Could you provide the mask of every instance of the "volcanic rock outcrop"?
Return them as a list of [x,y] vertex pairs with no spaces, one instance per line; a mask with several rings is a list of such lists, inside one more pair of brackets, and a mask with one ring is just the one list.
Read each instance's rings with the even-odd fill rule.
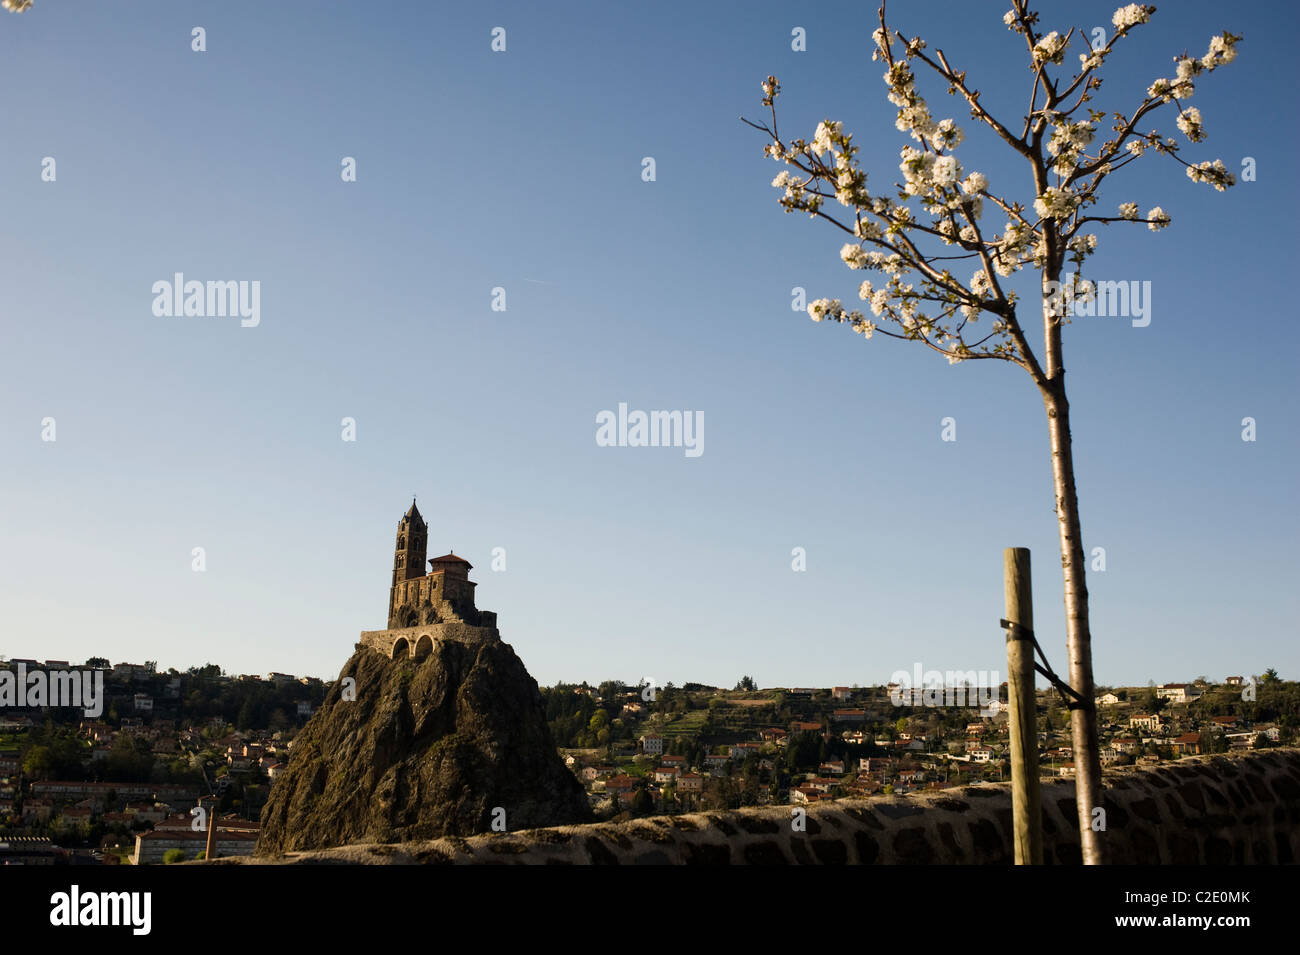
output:
[[293,742],[288,768],[276,779],[263,812],[257,855],[370,842],[399,842],[483,833],[504,827],[509,831],[586,822],[592,817],[582,786],[560,760],[548,727],[539,688],[511,647],[497,639],[482,641],[436,640],[426,656],[392,659],[364,645],[348,660],[321,707]]

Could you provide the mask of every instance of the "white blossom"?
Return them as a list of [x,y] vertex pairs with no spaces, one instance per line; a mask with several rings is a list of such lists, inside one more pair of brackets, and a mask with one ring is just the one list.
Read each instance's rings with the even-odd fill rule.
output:
[[1052,218],[1060,220],[1068,217],[1078,203],[1078,197],[1067,187],[1048,187],[1046,193],[1036,198],[1034,205],[1036,213],[1042,218]]
[[1069,240],[1068,247],[1070,251],[1079,254],[1089,254],[1095,250],[1097,243],[1097,238],[1095,234],[1086,234],[1084,235],[1076,235]]
[[946,118],[938,123],[935,129],[930,136],[932,144],[935,148],[955,149],[964,139],[964,133],[960,127],[955,124],[953,120]]
[[1180,57],[1176,59],[1177,64],[1176,75],[1172,81],[1169,93],[1171,97],[1182,99],[1189,99],[1194,93],[1194,88],[1193,78],[1202,71],[1201,63],[1193,57]]
[[836,318],[843,311],[842,304],[839,299],[829,299],[821,298],[808,304],[807,309],[811,319],[815,322],[821,322],[825,317]]
[[841,259],[852,269],[862,269],[867,267],[867,262],[866,251],[859,246],[852,243],[846,243],[841,250]]
[[1187,167],[1187,175],[1194,182],[1210,182],[1217,191],[1225,191],[1226,188],[1235,184],[1235,177],[1229,173],[1221,159],[1207,161]]
[[1208,54],[1201,61],[1203,67],[1208,70],[1212,70],[1221,65],[1232,62],[1236,56],[1235,45],[1237,38],[1230,34],[1224,34],[1211,38]]
[[1054,156],[1062,153],[1077,153],[1092,142],[1094,137],[1094,129],[1091,122],[1080,122],[1066,123],[1055,126],[1047,144],[1048,152]]
[[936,158],[933,162],[931,174],[935,183],[941,186],[949,187],[955,184],[960,177],[962,170],[959,161],[951,155],[944,155]]
[[914,92],[914,78],[906,61],[897,60],[890,67],[883,77],[889,88],[888,98],[895,106],[904,107],[920,99]]
[[903,132],[910,132],[915,140],[922,141],[930,138],[935,134],[936,128],[926,106],[923,102],[917,105],[903,107],[899,112],[896,122],[896,128]]
[[855,234],[862,239],[877,239],[881,237],[882,233],[881,227],[876,223],[870,220],[863,218],[859,218],[855,225]]
[[1146,219],[1149,220],[1148,227],[1150,231],[1155,231],[1168,226],[1171,220],[1161,207],[1154,207],[1146,214]]
[[1064,53],[1068,45],[1068,41],[1059,35],[1055,30],[1040,39],[1033,49],[1033,58],[1035,63],[1050,62],[1058,65],[1063,62]]
[[1112,18],[1112,23],[1120,33],[1125,32],[1135,25],[1149,22],[1151,8],[1138,4],[1130,4],[1116,10]]
[[825,153],[833,151],[833,139],[839,137],[842,132],[842,122],[823,121],[817,127],[812,145],[812,149],[815,155],[820,156]]
[[1129,202],[1120,204],[1119,209],[1121,217],[1128,220],[1134,220],[1138,218],[1139,210],[1137,203],[1133,202]]
[[1183,111],[1178,117],[1176,122],[1179,130],[1185,134],[1191,142],[1202,142],[1206,137],[1202,124],[1200,111],[1194,106]]

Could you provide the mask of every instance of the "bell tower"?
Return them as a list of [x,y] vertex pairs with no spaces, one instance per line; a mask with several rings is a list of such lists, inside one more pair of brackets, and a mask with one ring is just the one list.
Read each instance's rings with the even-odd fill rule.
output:
[[424,576],[427,550],[427,527],[413,499],[412,505],[398,523],[389,610],[389,628],[395,626],[395,614],[399,608],[398,593],[399,585],[408,580]]

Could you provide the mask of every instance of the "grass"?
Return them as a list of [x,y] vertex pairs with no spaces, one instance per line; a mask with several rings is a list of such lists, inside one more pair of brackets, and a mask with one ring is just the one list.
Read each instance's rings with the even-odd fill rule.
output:
[[660,731],[661,735],[668,736],[695,735],[699,734],[708,716],[708,711],[703,709],[688,712],[667,725]]

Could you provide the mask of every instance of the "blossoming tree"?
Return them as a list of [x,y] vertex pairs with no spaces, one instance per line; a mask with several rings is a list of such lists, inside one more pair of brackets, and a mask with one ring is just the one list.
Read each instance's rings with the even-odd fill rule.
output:
[[[1105,62],[1156,9],[1132,3],[1115,11],[1109,41],[1086,44],[1075,69],[1065,68],[1066,53],[1077,32],[1043,32],[1027,0],[1014,0],[1003,22],[1024,40],[1033,81],[1027,114],[1013,125],[995,118],[981,102],[980,93],[940,50],[928,54],[926,42],[889,29],[882,4],[872,58],[884,61],[888,100],[898,108],[896,126],[916,142],[901,149],[902,182],[887,190],[870,191],[851,134],[829,119],[820,123],[811,142],[779,136],[775,105],[781,87],[772,75],[762,85],[770,122],[747,122],[770,139],[764,153],[788,166],[772,182],[782,191],[781,205],[829,222],[849,237],[840,254],[849,268],[880,273],[858,289],[871,317],[834,299],[818,299],[807,306],[811,320],[843,323],[867,339],[876,334],[919,343],[956,363],[997,359],[1022,367],[1040,391],[1047,415],[1064,581],[1069,683],[1082,702],[1070,711],[1078,797],[1076,801],[1084,862],[1103,862],[1101,837],[1093,827],[1093,808],[1102,805],[1084,554],[1072,456],[1061,333],[1074,303],[1089,301],[1095,290],[1078,276],[1097,245],[1093,224],[1145,224],[1152,232],[1168,226],[1170,218],[1158,205],[1142,215],[1136,202],[1123,201],[1110,214],[1098,203],[1102,184],[1148,154],[1160,154],[1183,166],[1191,179],[1223,190],[1235,181],[1220,160],[1193,163],[1182,159],[1180,142],[1146,125],[1156,112],[1175,113],[1176,128],[1193,144],[1205,139],[1201,113],[1187,104],[1200,78],[1234,59],[1239,37],[1227,32],[1214,36],[1204,57],[1178,56],[1174,77],[1156,78],[1130,112],[1112,112],[1112,136],[1097,144],[1097,130],[1108,114],[1090,107]],[[1033,207],[1027,207],[979,171],[965,171],[955,153],[965,134],[952,118],[935,119],[917,87],[914,68],[920,65],[964,100],[973,119],[1001,139],[1022,164]],[[1041,295],[1032,305],[1043,326],[1042,351],[1035,351],[1010,278],[1024,269],[1038,273]],[[1061,285],[1067,263],[1076,269]]]

